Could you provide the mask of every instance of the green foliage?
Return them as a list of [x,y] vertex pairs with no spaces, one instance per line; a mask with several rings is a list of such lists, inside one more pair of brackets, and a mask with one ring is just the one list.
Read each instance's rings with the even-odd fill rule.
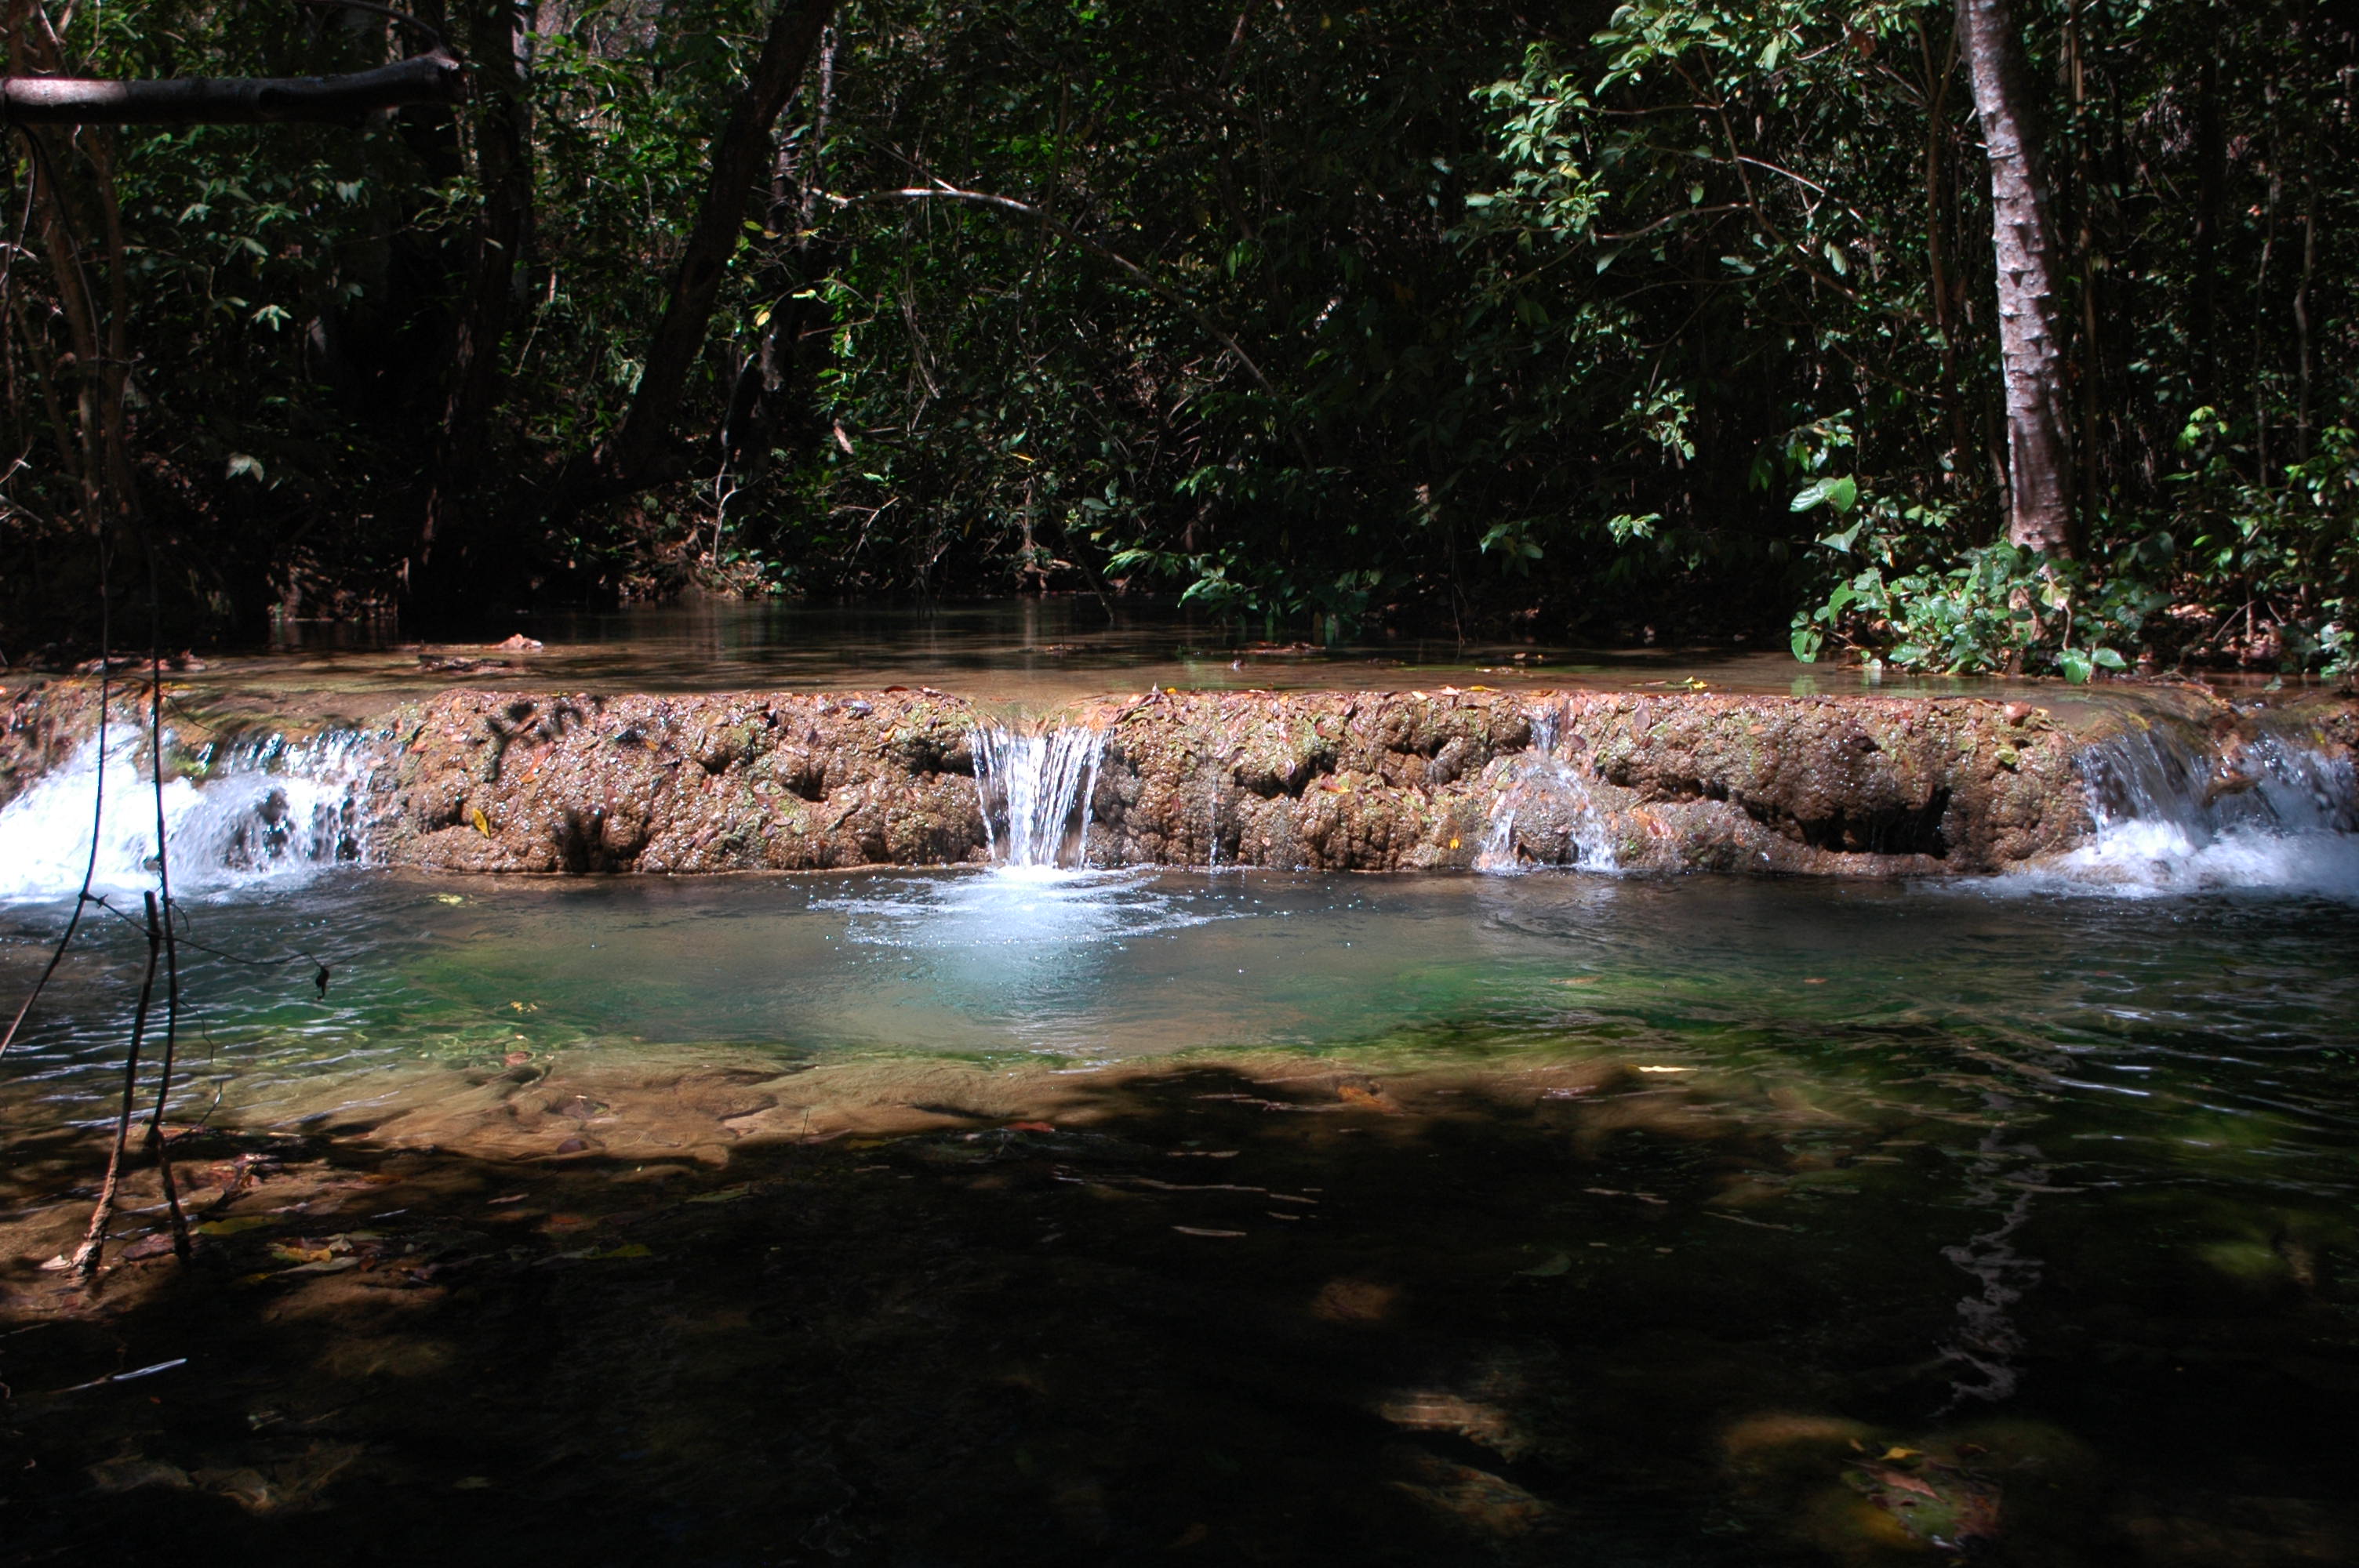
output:
[[[2106,0],[2017,7],[2038,81],[2066,258],[2083,542],[2069,563],[1999,546],[2003,462],[1983,155],[1944,2],[1636,1],[1563,30],[1509,3],[1148,11],[1073,0],[855,0],[780,127],[783,151],[729,266],[678,429],[692,477],[586,515],[538,511],[623,417],[704,186],[707,151],[771,12],[762,0],[580,0],[532,10],[515,70],[531,203],[484,419],[449,429],[470,282],[482,254],[506,8],[453,5],[449,25],[479,69],[471,103],[339,127],[132,128],[80,138],[67,169],[93,236],[103,160],[121,204],[135,463],[159,535],[194,597],[245,616],[269,603],[348,613],[393,600],[432,510],[461,490],[472,526],[508,528],[518,595],[1019,589],[1162,592],[1256,634],[1342,638],[1421,618],[1572,638],[1751,632],[1793,621],[1793,647],[1929,669],[2099,672],[2140,652],[2349,670],[2359,589],[2359,182],[2338,150],[2359,69],[2359,31],[2295,0],[2230,9]],[[77,387],[39,232],[19,260],[3,522],[11,618],[82,569],[68,417]],[[66,13],[77,68],[101,74],[300,74],[377,64],[394,49],[382,21],[267,0],[234,13],[174,0]],[[942,181],[1030,210],[912,196]]]

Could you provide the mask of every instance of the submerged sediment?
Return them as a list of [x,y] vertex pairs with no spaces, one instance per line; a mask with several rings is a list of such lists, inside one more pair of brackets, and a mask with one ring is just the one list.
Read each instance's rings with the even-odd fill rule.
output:
[[[2350,700],[2312,696],[2265,707],[2178,691],[2075,705],[2065,716],[2028,702],[1972,698],[1463,690],[1150,693],[1082,705],[1033,726],[1072,737],[1059,803],[1027,799],[1025,833],[1010,835],[1008,781],[977,757],[1021,754],[988,707],[927,688],[852,694],[570,695],[455,689],[367,719],[332,749],[343,784],[333,851],[380,864],[473,873],[711,872],[982,863],[1019,838],[1070,865],[1244,866],[1327,871],[1560,867],[1875,876],[1997,871],[2077,850],[2117,816],[2125,755],[2201,812],[2272,801],[2296,752],[2300,780],[2348,797],[2359,716]],[[0,780],[11,792],[69,752],[94,708],[84,693],[20,692],[10,709]],[[197,749],[201,718],[183,717],[189,773],[218,772],[236,736],[216,733]],[[2348,799],[2321,803],[2316,825],[2352,829]],[[288,765],[248,737],[249,767]]]

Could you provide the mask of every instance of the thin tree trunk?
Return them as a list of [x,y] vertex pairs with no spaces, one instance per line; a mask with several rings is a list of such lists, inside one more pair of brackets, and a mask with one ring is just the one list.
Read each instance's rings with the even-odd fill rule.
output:
[[2217,103],[2217,64],[2207,57],[2199,67],[2196,90],[2196,125],[2197,189],[2190,252],[2192,276],[2192,342],[2198,403],[2216,406],[2221,400],[2218,366],[2216,271],[2223,189],[2225,179],[2225,146]]
[[435,561],[436,549],[456,530],[463,535],[451,542],[462,558],[486,543],[457,526],[468,492],[481,486],[492,416],[505,369],[501,350],[515,308],[519,273],[530,245],[533,223],[529,113],[518,63],[517,8],[494,0],[476,0],[465,12],[477,67],[475,132],[476,171],[483,199],[461,316],[453,337],[441,433],[413,562],[419,570],[430,573],[456,563]]
[[[2100,385],[2105,363],[2099,327],[2098,273],[2095,232],[2096,181],[2093,177],[2090,123],[2087,112],[2087,67],[2082,0],[2074,0],[2068,14],[2067,60],[2072,122],[2073,211],[2075,219],[2074,253],[2080,336],[2078,361],[2079,437],[2076,465],[2079,481],[2079,521],[2084,532],[2097,514],[2100,479]],[[2074,542],[2085,546],[2085,532]]]
[[706,189],[682,259],[673,274],[663,316],[649,343],[637,386],[624,421],[598,464],[607,481],[632,488],[656,476],[696,359],[702,350],[714,306],[758,185],[774,165],[772,128],[803,74],[834,7],[835,0],[780,0],[752,75],[733,103],[728,118],[712,145]]
[[2042,165],[2030,120],[2032,101],[2022,43],[2013,23],[2009,0],[1958,0],[1959,18],[1988,158],[2009,469],[2008,539],[2016,545],[2055,555],[2069,554],[2072,519],[2071,454],[2064,394],[2064,358],[2057,330],[2057,254]]
[[1938,66],[1920,22],[1916,30],[1926,75],[1927,125],[1924,158],[1929,283],[1941,370],[1940,400],[1944,406],[1953,471],[1962,472],[1970,461],[1970,439],[1957,362],[1956,330],[1951,319],[1951,284],[1946,253],[1946,218],[1951,200],[1944,173],[1943,145],[1952,135],[1948,111],[1949,92],[1957,62],[1957,41],[1954,33]]
[[2291,306],[2297,331],[2298,373],[2296,414],[2296,460],[2307,463],[2311,452],[2311,427],[2312,353],[2310,298],[2317,255],[2318,200],[2315,175],[2306,173],[2302,270]]

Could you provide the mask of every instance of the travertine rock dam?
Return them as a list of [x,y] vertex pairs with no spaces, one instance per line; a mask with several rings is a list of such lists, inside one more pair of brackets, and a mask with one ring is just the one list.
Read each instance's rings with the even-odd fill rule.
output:
[[[2338,697],[2237,704],[2187,691],[2073,706],[2067,719],[2037,704],[1978,699],[1517,691],[1149,692],[1015,725],[977,703],[928,689],[849,694],[575,695],[453,689],[323,734],[208,728],[201,712],[169,704],[170,758],[193,798],[243,785],[254,825],[231,827],[224,854],[257,862],[279,855],[477,873],[692,873],[976,863],[1007,856],[1010,838],[1063,864],[1201,866],[1375,871],[1533,866],[1874,876],[1986,873],[2056,858],[2088,843],[2107,816],[2169,795],[2185,811],[2309,809],[2312,826],[2349,832],[2358,708]],[[94,701],[84,685],[59,683],[13,692],[0,762],[0,800],[81,757],[94,773]],[[1064,737],[1061,784],[1011,778],[1024,730]],[[132,780],[145,694],[130,691],[113,711],[118,767]]]

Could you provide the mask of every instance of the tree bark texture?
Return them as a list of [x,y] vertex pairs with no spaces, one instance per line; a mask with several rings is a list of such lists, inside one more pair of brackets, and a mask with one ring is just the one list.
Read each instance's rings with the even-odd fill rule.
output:
[[371,70],[332,77],[281,79],[204,78],[130,81],[57,77],[11,77],[0,82],[0,120],[17,124],[236,124],[310,121],[351,122],[371,110],[429,101],[451,101],[459,95],[462,67],[451,55],[439,50]]
[[1987,154],[2009,466],[2008,537],[2013,544],[2052,554],[2069,553],[2071,524],[2071,455],[2065,393],[2065,361],[2058,326],[2059,250],[2049,215],[2046,178],[2031,121],[2032,101],[2027,62],[2007,0],[1958,0],[1959,22]]
[[531,247],[533,222],[529,113],[517,50],[517,28],[524,19],[515,6],[475,0],[465,12],[476,67],[474,131],[476,174],[484,199],[473,239],[466,286],[451,346],[447,393],[435,467],[419,536],[416,564],[421,570],[433,568],[435,548],[466,492],[480,484],[492,419],[505,372],[501,346],[514,317],[520,276]]
[[756,191],[769,178],[774,164],[773,127],[803,75],[834,7],[834,0],[780,0],[751,77],[732,104],[728,117],[711,146],[706,189],[684,254],[671,279],[663,316],[651,340],[631,406],[600,465],[608,480],[634,489],[654,476],[696,358],[702,349],[714,306]]

